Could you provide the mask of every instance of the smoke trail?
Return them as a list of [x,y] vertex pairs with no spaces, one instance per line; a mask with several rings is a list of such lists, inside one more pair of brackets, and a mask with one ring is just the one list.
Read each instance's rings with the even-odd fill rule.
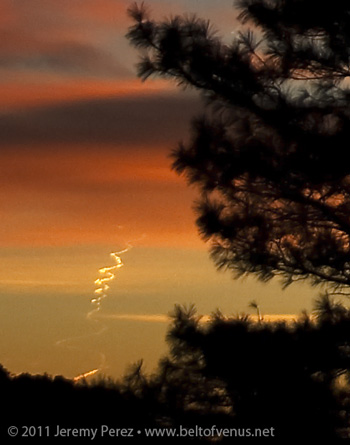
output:
[[115,260],[116,264],[112,266],[103,267],[99,269],[99,273],[102,277],[95,280],[94,284],[99,287],[95,290],[95,297],[90,302],[95,306],[87,315],[87,319],[90,319],[94,314],[100,310],[103,299],[107,297],[107,292],[110,287],[108,283],[115,279],[115,272],[120,268],[124,266],[124,264],[120,256],[120,255],[129,251],[133,247],[129,244],[123,251],[113,252],[109,255]]
[[93,370],[77,376],[73,378],[73,381],[76,382],[91,376],[97,374],[95,373],[99,372],[99,368],[97,368]]
[[105,366],[106,358],[104,354],[102,352],[101,354],[101,364],[98,366],[99,367],[94,369],[78,375],[79,376],[74,377],[73,380],[75,382],[85,379],[94,375],[100,371]]
[[[94,294],[94,298],[91,299],[91,304],[93,305],[93,309],[88,312],[86,316],[87,320],[97,323],[101,323],[93,317],[101,308],[102,302],[107,296],[107,293],[110,287],[110,282],[114,280],[116,275],[117,270],[124,266],[124,264],[120,255],[129,251],[133,246],[129,243],[127,243],[127,247],[120,251],[110,253],[110,256],[114,259],[115,263],[114,265],[103,267],[98,270],[99,276],[94,283],[96,287]],[[78,349],[78,346],[67,345],[68,342],[85,339],[91,337],[95,337],[100,335],[107,330],[107,325],[102,325],[100,329],[92,333],[60,340],[55,343],[56,346],[60,346],[66,344],[66,347],[70,349]],[[106,356],[101,352],[101,361],[97,368],[94,369],[81,374],[72,379],[76,382],[96,374],[106,367]]]

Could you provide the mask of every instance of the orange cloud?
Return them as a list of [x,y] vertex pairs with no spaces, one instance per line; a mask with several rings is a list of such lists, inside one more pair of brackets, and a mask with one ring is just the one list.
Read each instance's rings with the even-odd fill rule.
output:
[[131,184],[170,184],[182,184],[183,180],[170,170],[170,161],[167,157],[167,151],[156,147],[140,146],[132,149],[111,147],[105,146],[95,150],[87,151],[82,147],[78,151],[77,147],[63,148],[58,146],[56,150],[46,151],[32,149],[15,153],[6,151],[1,155],[0,172],[0,184],[9,190],[24,187],[28,190],[50,191],[82,189],[88,190],[106,187],[127,187]]
[[20,0],[2,0],[1,7],[1,17],[0,22],[1,26],[21,26],[26,25],[39,31],[39,29],[43,30],[64,25],[71,25],[73,28],[83,24],[88,18],[90,25],[91,22],[107,24],[114,24],[125,20],[127,15],[126,11],[130,2],[127,0],[61,0],[58,2],[55,0],[32,0],[28,2]]
[[[0,26],[2,37],[0,44],[0,66],[9,76],[13,73],[18,73],[21,78],[26,77],[28,73],[40,74],[46,72],[56,75],[61,71],[61,75],[70,77],[87,76],[118,78],[131,76],[131,62],[128,53],[129,46],[124,36],[128,28],[127,15],[127,7],[130,2],[113,0],[72,0],[68,1],[34,0],[30,2],[19,0],[3,0],[1,5]],[[137,56],[135,51],[133,59]]]
[[0,88],[1,102],[0,109],[6,110],[21,109],[28,107],[35,107],[60,103],[101,98],[144,96],[173,90],[169,83],[161,80],[149,82],[145,84],[138,79],[128,80],[109,81],[85,79],[83,78],[67,81],[63,81],[56,77],[50,76],[36,76],[28,76],[24,79],[15,76],[14,80],[5,82],[0,84]]
[[198,238],[191,206],[195,193],[169,169],[169,162],[164,151],[148,148],[135,152],[113,153],[108,148],[96,147],[95,152],[74,151],[70,155],[68,151],[59,150],[44,154],[29,150],[20,154],[13,152],[3,153],[0,168],[0,191],[2,228],[0,242],[2,246],[19,246],[95,244],[103,244],[121,236],[118,226],[124,226],[123,234],[130,239],[136,239],[145,235],[142,245],[201,247],[203,243]]
[[130,0],[84,0],[82,8],[82,2],[66,1],[67,13],[74,15],[79,20],[87,19],[94,22],[110,25],[115,25],[127,22],[127,9],[130,5]]

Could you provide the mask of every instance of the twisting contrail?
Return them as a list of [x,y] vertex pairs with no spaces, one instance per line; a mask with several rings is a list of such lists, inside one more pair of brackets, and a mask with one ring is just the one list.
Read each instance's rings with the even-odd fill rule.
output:
[[[115,263],[114,265],[104,267],[99,269],[99,278],[96,279],[94,283],[96,287],[94,292],[94,296],[91,300],[91,304],[93,305],[93,309],[88,312],[85,319],[98,323],[100,320],[94,320],[93,317],[101,308],[102,302],[107,296],[107,292],[110,287],[109,285],[111,281],[115,279],[116,271],[124,265],[120,255],[129,251],[133,246],[129,243],[127,243],[127,247],[120,251],[110,253],[110,256],[114,259]],[[56,342],[56,346],[60,346],[64,344],[71,349],[79,349],[75,346],[67,345],[69,342],[88,338],[98,336],[107,330],[107,326],[103,325],[98,331],[92,333],[60,340]],[[101,352],[101,361],[97,368],[94,369],[81,374],[73,378],[73,381],[76,382],[96,374],[106,367],[106,356]]]
[[[110,287],[108,283],[115,279],[116,271],[124,265],[120,255],[129,251],[132,247],[131,243],[127,243],[127,247],[120,251],[110,253],[110,256],[115,260],[115,264],[111,266],[107,266],[99,269],[99,273],[100,277],[96,279],[94,283],[97,287],[94,292],[95,296],[91,300],[91,304],[95,307],[90,311],[89,311],[86,317],[89,321],[93,319],[93,315],[100,311],[103,299],[107,297],[107,292]],[[73,380],[76,382],[98,373],[105,367],[106,359],[105,355],[101,353],[102,361],[98,367],[77,376]],[[100,330],[93,334],[95,337],[106,331],[107,327],[103,325]]]
[[101,308],[102,300],[107,297],[107,292],[110,287],[108,283],[115,279],[115,272],[124,265],[120,255],[129,251],[133,247],[129,244],[123,251],[113,252],[109,255],[115,260],[116,264],[112,266],[103,267],[99,269],[99,273],[101,277],[95,280],[94,285],[98,286],[95,290],[95,297],[90,301],[95,307],[87,314],[87,318],[90,319],[94,313],[98,312]]

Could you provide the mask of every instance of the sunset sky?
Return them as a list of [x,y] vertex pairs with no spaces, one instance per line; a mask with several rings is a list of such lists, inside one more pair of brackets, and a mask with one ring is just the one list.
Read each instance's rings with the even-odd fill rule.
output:
[[[198,236],[193,208],[196,192],[171,170],[169,155],[179,140],[187,138],[190,119],[204,107],[195,92],[184,92],[163,81],[154,80],[143,83],[136,77],[135,64],[139,56],[124,37],[131,23],[126,11],[131,2],[124,0],[2,0],[0,7],[0,128],[1,134],[0,193],[1,207],[0,253],[2,266],[0,270],[0,362],[12,372],[51,373],[72,377],[103,365],[101,372],[116,377],[121,375],[129,364],[143,357],[148,371],[166,350],[164,336],[168,325],[165,317],[177,303],[195,303],[201,314],[209,314],[217,308],[226,313],[252,312],[248,305],[255,298],[264,314],[294,314],[310,307],[318,292],[302,284],[283,291],[278,283],[261,284],[252,279],[234,282],[228,273],[217,272],[208,255],[208,247]],[[221,36],[228,42],[237,26],[231,0],[151,0],[147,2],[157,19],[187,11],[211,19]],[[100,268],[116,264],[110,254],[129,245],[134,247],[122,256],[124,267],[118,270],[99,312],[87,320]]]

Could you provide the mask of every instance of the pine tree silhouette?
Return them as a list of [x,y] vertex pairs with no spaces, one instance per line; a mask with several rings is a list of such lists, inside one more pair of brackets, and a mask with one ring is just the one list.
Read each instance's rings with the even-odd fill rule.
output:
[[202,196],[197,206],[198,216],[197,224],[204,239],[212,241],[212,256],[217,266],[231,270],[236,274],[254,274],[264,281],[281,274],[286,285],[300,279],[311,279],[313,284],[325,283],[331,288],[347,288],[350,283],[350,153],[348,146],[350,135],[350,91],[348,86],[350,49],[350,5],[342,0],[335,0],[331,5],[310,0],[238,0],[236,4],[241,22],[252,27],[238,32],[230,45],[223,43],[216,35],[208,21],[193,17],[176,17],[159,23],[152,20],[143,5],[130,7],[129,13],[134,22],[128,33],[129,42],[141,49],[143,56],[137,69],[142,80],[154,75],[169,79],[184,87],[191,87],[201,92],[208,104],[206,113],[193,121],[190,143],[181,143],[174,153],[174,169],[198,187]]

